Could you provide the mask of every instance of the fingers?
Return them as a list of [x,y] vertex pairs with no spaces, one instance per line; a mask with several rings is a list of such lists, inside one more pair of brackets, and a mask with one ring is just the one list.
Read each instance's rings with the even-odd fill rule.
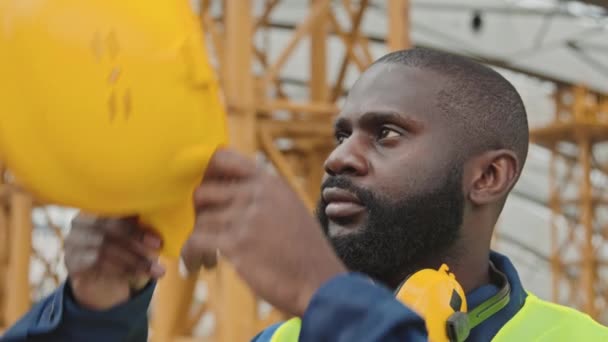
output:
[[203,234],[199,231],[192,235],[183,246],[181,253],[180,267],[184,267],[180,272],[184,275],[191,274],[199,271],[201,267],[212,268],[216,266],[217,262],[218,247],[216,234]]
[[162,242],[159,236],[153,232],[151,228],[145,227],[139,224],[137,218],[130,218],[126,219],[106,219],[100,228],[104,230],[107,235],[118,238],[126,238],[141,241],[142,243],[150,248],[160,248]]
[[232,222],[236,213],[234,208],[226,207],[221,208],[217,207],[202,210],[198,212],[195,225],[193,232],[182,248],[181,257],[183,264],[184,271],[187,273],[197,272],[203,266],[206,268],[212,268],[216,266],[218,259],[218,252],[221,247],[221,243],[225,242],[227,234],[231,229]]
[[82,214],[73,219],[71,229],[66,239],[66,247],[81,248],[98,248],[107,236],[117,240],[131,241],[131,248],[133,248],[141,254],[148,254],[159,249],[162,244],[160,237],[149,228],[138,225],[136,218],[120,219],[111,219],[93,218],[86,215]]
[[122,270],[125,275],[135,274],[136,275],[147,275],[156,278],[160,277],[164,274],[164,270],[157,261],[157,256],[154,252],[139,253],[132,248],[132,241],[109,240],[103,247],[100,253],[100,257],[98,262],[111,264]]
[[100,252],[97,262],[99,269],[106,274],[111,274],[122,275],[133,274],[141,272],[146,272],[150,266],[146,259],[140,257],[130,252],[123,247],[117,244],[107,243]]
[[97,269],[103,273],[116,276],[125,275],[144,276],[158,278],[163,276],[165,272],[164,268],[158,263],[158,250],[147,250],[142,247],[137,245],[139,242],[120,240],[108,236],[100,246],[95,248],[74,246],[66,249],[66,255],[65,260],[69,273],[76,274],[93,269]]
[[212,157],[207,167],[204,178],[205,180],[218,178],[223,179],[239,179],[246,178],[255,173],[256,169],[255,163],[249,159],[231,150],[224,149],[216,151]]
[[88,245],[93,246],[99,245],[103,237],[107,235],[118,238],[133,238],[141,240],[147,245],[154,249],[161,244],[160,238],[149,229],[139,225],[136,217],[121,219],[100,218],[86,214],[81,213],[72,220],[70,233],[67,236],[72,240],[72,243],[82,246]]
[[210,180],[203,182],[196,190],[194,194],[194,206],[198,209],[213,207],[225,206],[231,203],[235,196],[235,194],[238,190],[238,185],[233,182]]
[[201,267],[212,268],[217,264],[219,243],[226,240],[227,233],[231,228],[232,219],[237,215],[243,214],[238,212],[239,204],[249,199],[250,191],[246,191],[258,171],[254,162],[235,152],[228,150],[218,150],[213,156],[209,163],[202,183],[194,193],[193,199],[197,212],[196,226],[194,231],[182,249],[181,258],[183,273],[197,272]]
[[99,248],[79,248],[79,246],[75,246],[68,244],[66,239],[65,252],[65,264],[69,274],[79,274],[88,270],[92,268],[97,262],[99,258]]
[[160,238],[148,229],[137,224],[137,218],[115,219],[106,219],[98,218],[84,214],[80,214],[72,222],[72,227],[65,241],[65,262],[69,272],[73,274],[95,269],[99,271],[118,276],[130,274],[136,276],[157,278],[162,276],[165,270],[157,261],[161,243]]

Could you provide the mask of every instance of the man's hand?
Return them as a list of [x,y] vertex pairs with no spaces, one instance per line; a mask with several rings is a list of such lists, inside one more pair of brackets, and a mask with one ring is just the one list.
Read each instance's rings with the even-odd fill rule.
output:
[[148,283],[151,278],[160,278],[166,270],[158,263],[158,255],[161,245],[160,237],[138,226],[136,219],[103,219],[80,214],[72,222],[72,227],[65,241],[65,260],[74,297],[79,304],[89,309],[96,310],[105,310],[128,300],[132,291],[141,289]]
[[214,265],[217,251],[231,263],[239,274],[257,294],[281,310],[296,315],[303,315],[313,295],[322,284],[334,276],[347,271],[324,236],[318,223],[296,195],[284,181],[257,168],[253,162],[233,152],[227,151],[218,151],[211,160],[202,184],[195,193],[194,199],[198,214],[195,229],[182,251],[182,257],[189,272],[197,271],[201,265]]

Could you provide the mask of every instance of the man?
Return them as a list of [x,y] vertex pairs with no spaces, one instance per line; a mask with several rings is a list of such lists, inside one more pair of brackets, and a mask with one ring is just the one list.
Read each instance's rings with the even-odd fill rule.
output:
[[[464,58],[424,49],[415,49],[390,53],[374,63],[355,83],[336,122],[336,147],[325,163],[325,174],[316,222],[283,182],[255,168],[251,161],[227,150],[216,153],[194,198],[197,209],[197,224],[181,255],[189,272],[214,264],[218,249],[256,293],[286,312],[302,318],[268,328],[254,339],[258,341],[341,341],[425,341],[428,337],[422,318],[395,299],[393,294],[411,274],[425,268],[436,268],[446,262],[466,292],[469,309],[491,308],[470,319],[473,328],[467,331],[469,341],[569,340],[608,341],[608,330],[577,311],[543,302],[525,291],[509,258],[490,251],[490,241],[495,223],[523,168],[528,146],[528,126],[523,102],[511,84],[492,70]],[[155,284],[146,280],[161,277],[163,270],[154,260],[160,241],[124,220],[103,220],[84,217],[75,221],[66,258],[70,281],[38,305],[6,335],[7,340],[145,340],[146,328],[145,314]],[[80,237],[94,237],[92,242],[83,242]]]

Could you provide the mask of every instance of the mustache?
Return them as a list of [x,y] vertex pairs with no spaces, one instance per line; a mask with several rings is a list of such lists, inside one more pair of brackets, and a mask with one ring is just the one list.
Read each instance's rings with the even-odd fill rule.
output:
[[[374,202],[375,198],[374,194],[369,190],[364,188],[357,185],[349,178],[345,176],[331,176],[324,181],[321,186],[321,192],[327,188],[337,188],[348,191],[356,195],[363,205],[366,205]],[[321,198],[320,202],[325,205],[325,201]]]

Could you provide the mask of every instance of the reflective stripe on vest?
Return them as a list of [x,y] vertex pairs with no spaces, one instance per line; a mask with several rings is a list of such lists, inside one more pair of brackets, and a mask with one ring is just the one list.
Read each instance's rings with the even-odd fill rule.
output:
[[[608,327],[602,326],[587,315],[568,307],[562,306],[541,300],[529,293],[523,306],[516,315],[503,326],[491,342],[535,341],[540,342],[583,341],[587,342],[608,341]],[[270,342],[297,342],[301,326],[300,318],[292,318],[281,325],[272,336]]]

